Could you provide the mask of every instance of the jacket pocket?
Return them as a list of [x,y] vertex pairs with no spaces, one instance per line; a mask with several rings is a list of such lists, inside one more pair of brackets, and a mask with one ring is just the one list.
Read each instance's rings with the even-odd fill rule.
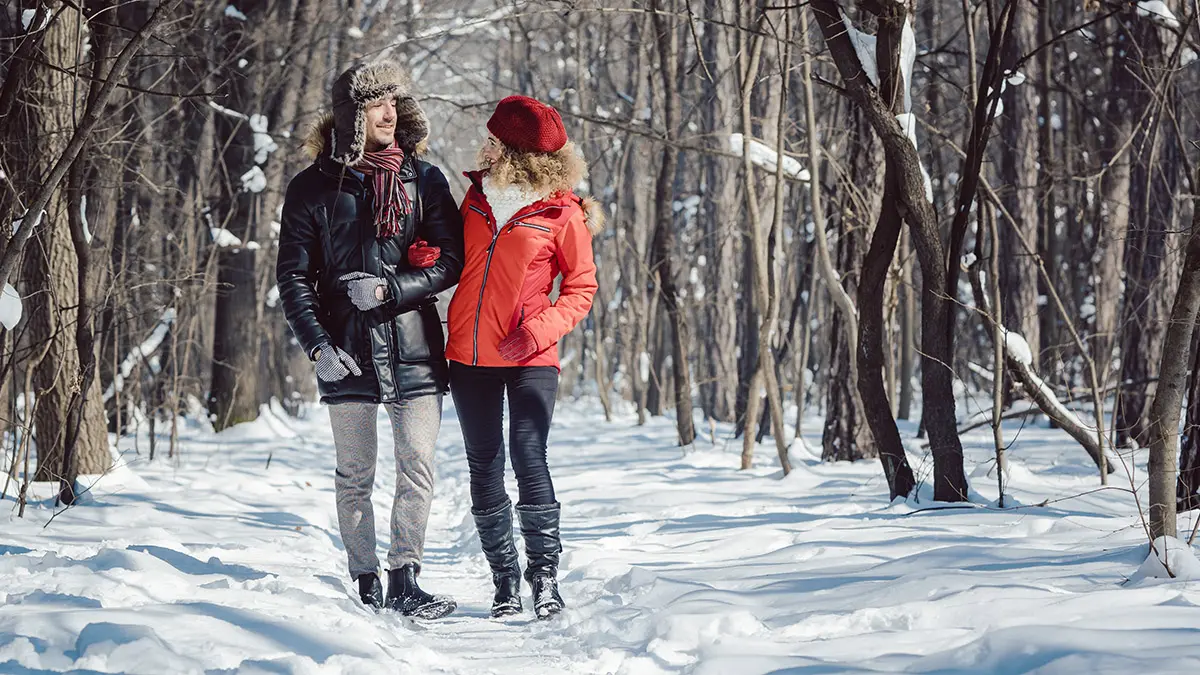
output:
[[430,305],[417,310],[404,312],[395,317],[392,323],[394,329],[397,361],[404,362],[425,362],[444,358],[444,335],[440,319],[435,305]]
[[545,294],[538,292],[531,297],[524,298],[519,301],[517,306],[510,321],[509,330],[509,334],[513,331],[530,320],[542,313],[552,305],[551,301]]

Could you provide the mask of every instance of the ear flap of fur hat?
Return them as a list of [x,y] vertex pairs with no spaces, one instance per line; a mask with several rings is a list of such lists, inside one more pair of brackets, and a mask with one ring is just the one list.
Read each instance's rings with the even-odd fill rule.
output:
[[335,161],[352,166],[361,160],[366,148],[366,125],[365,112],[367,104],[382,99],[393,98],[397,99],[397,122],[395,136],[400,147],[411,153],[428,134],[428,121],[410,92],[411,81],[406,73],[396,63],[385,62],[372,64],[357,64],[346,71],[335,81],[332,88],[333,114],[332,146],[331,155]]
[[412,96],[403,96],[398,99],[396,105],[397,118],[395,136],[398,145],[408,153],[420,154],[423,150],[423,142],[429,137],[429,126],[428,121],[417,101]]

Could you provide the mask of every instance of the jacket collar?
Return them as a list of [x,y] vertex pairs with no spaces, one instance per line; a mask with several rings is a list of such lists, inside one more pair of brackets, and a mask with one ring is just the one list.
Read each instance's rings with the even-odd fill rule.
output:
[[[556,193],[556,194],[540,199],[517,212],[509,222],[521,220],[527,217],[536,216],[540,220],[552,224],[565,223],[573,214],[576,208],[580,208],[580,199],[572,192]],[[468,205],[475,205],[482,212],[491,213],[482,188],[482,180],[487,171],[466,171],[462,173],[472,184],[465,198]]]

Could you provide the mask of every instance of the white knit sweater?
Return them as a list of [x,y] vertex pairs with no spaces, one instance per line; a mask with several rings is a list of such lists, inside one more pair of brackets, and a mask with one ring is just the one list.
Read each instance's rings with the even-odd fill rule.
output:
[[492,210],[493,215],[498,226],[506,224],[517,212],[541,199],[541,196],[525,187],[513,185],[498,188],[491,183],[490,178],[485,176],[482,181],[482,189],[485,197]]

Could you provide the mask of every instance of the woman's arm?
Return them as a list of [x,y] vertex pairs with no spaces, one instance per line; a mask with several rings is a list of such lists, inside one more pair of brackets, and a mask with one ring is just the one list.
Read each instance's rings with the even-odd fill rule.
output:
[[559,286],[559,296],[554,304],[538,315],[526,321],[523,325],[535,339],[539,352],[560,340],[588,315],[597,288],[596,269],[593,256],[592,238],[581,211],[578,216],[571,219],[556,237],[556,258],[563,277]]
[[444,176],[438,168],[430,167],[420,180],[422,212],[419,219],[418,236],[432,246],[440,247],[441,255],[431,268],[410,269],[392,274],[384,274],[388,289],[385,308],[397,313],[417,307],[431,301],[436,295],[458,283],[463,267],[463,248],[462,217]]

